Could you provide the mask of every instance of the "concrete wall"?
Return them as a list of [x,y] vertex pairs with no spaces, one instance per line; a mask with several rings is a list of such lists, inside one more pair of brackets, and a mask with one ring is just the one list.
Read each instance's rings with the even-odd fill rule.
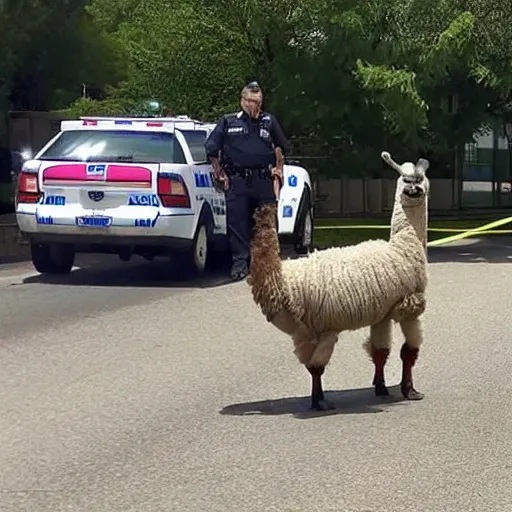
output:
[[29,247],[25,240],[21,238],[16,222],[0,222],[0,264],[23,260],[28,260],[30,255]]
[[[317,183],[317,216],[339,216],[363,214],[377,214],[390,212],[393,205],[396,181],[389,179],[359,179],[342,178],[338,179],[320,179]],[[459,195],[458,182],[450,179],[430,179],[430,207],[430,211],[445,211],[458,209],[459,201]]]

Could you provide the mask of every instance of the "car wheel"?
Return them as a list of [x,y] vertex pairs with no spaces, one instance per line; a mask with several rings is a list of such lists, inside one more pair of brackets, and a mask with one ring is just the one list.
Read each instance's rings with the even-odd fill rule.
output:
[[200,225],[196,234],[192,248],[192,262],[194,269],[197,273],[203,273],[205,269],[208,257],[208,232],[207,225],[203,223]]
[[202,276],[209,261],[210,253],[210,231],[211,233],[210,224],[206,215],[202,215],[199,220],[198,224],[191,246],[187,249],[173,252],[171,256],[171,261],[173,265],[173,274],[176,278],[183,279],[187,279]]
[[69,274],[74,264],[75,256],[75,252],[72,245],[64,244],[44,244],[30,243],[31,260],[34,266],[37,271],[42,274]]
[[294,249],[297,254],[306,254],[311,250],[313,239],[314,220],[312,207],[311,207],[309,195],[309,191],[306,191],[303,197],[300,211],[299,222],[298,220],[299,226],[295,238]]

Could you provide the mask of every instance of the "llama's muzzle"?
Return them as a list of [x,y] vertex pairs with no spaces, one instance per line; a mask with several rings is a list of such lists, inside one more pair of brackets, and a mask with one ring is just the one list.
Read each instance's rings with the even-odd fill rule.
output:
[[421,186],[415,185],[407,185],[404,189],[404,194],[405,194],[410,198],[416,199],[424,196],[424,191]]

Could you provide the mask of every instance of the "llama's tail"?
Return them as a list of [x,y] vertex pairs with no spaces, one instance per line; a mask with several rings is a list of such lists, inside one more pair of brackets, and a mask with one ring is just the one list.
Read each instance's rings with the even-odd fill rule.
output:
[[250,274],[246,282],[251,286],[253,299],[260,307],[268,321],[272,321],[284,311],[289,311],[290,299],[283,277],[279,243],[277,232],[277,204],[266,204],[256,210],[254,214],[255,225],[251,248],[251,255]]

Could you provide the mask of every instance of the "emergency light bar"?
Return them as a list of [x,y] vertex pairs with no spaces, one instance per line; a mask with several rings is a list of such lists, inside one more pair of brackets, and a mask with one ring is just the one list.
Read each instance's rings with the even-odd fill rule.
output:
[[[138,121],[126,120],[118,120],[106,119],[98,120],[84,119],[82,123],[83,126],[98,126],[98,123],[103,124],[110,123],[114,122],[114,125],[121,125],[130,126],[136,124],[144,124],[149,127],[163,127],[165,122],[146,121],[136,120]],[[176,122],[172,122],[173,126]]]
[[179,128],[186,129],[209,128],[211,123],[204,123],[184,115],[173,117],[110,117],[82,116],[77,120],[66,120],[61,122],[61,130],[76,130],[79,126],[102,127],[114,128],[118,126],[132,126],[135,128],[139,127],[171,129]]
[[94,121],[98,122],[105,121],[114,121],[119,123],[117,124],[130,124],[136,122],[191,122],[197,124],[203,124],[202,122],[191,118],[185,115],[179,115],[181,116],[169,117],[119,117],[115,116],[111,117],[105,116],[82,116],[78,119],[86,121]]

